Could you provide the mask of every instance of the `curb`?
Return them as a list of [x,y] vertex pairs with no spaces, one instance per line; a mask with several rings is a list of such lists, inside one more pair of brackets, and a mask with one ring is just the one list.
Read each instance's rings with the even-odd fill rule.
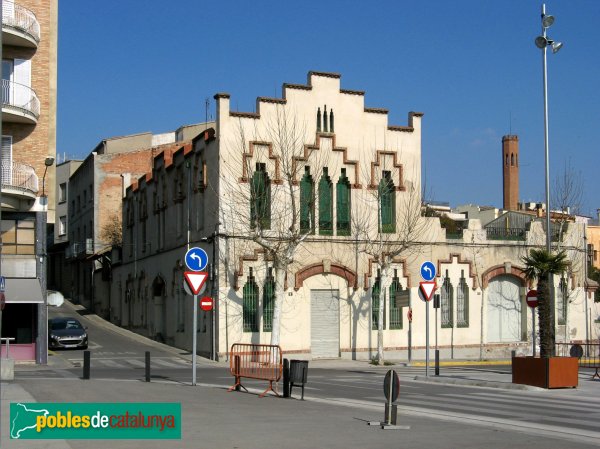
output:
[[449,385],[456,385],[493,388],[512,390],[545,391],[545,389],[533,386],[527,385],[482,380],[470,379],[462,379],[446,377],[433,377],[417,376],[413,379],[418,382],[429,383],[435,383]]

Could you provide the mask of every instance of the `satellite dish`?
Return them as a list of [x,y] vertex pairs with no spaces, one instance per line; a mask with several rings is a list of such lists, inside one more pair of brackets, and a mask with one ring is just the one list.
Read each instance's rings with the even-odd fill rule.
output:
[[61,292],[48,290],[47,300],[47,304],[50,306],[59,307],[64,303],[64,297]]

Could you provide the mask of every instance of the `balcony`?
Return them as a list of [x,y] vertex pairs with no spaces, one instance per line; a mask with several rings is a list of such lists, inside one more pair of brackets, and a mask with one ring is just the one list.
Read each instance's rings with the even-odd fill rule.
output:
[[40,102],[34,90],[27,86],[7,80],[3,79],[0,93],[2,104],[2,121],[7,122],[31,124],[36,124],[40,114]]
[[33,167],[26,164],[12,161],[10,164],[2,164],[2,195],[35,199],[39,190],[39,180]]
[[65,259],[85,259],[86,257],[94,254],[94,240],[90,238],[86,238],[84,242],[73,243],[66,249],[65,254]]
[[2,0],[2,39],[3,45],[9,45],[33,48],[37,48],[40,41],[40,25],[34,13],[20,5],[16,4],[12,1],[6,0]]

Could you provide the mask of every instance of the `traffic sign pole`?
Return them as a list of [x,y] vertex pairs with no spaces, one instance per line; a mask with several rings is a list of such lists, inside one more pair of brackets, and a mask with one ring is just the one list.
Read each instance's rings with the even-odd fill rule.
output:
[[426,307],[426,377],[430,376],[429,375],[428,373],[429,363],[429,301],[425,301]]
[[192,379],[192,385],[194,386],[196,385],[196,381],[197,347],[197,330],[198,300],[198,296],[196,293],[193,298],[193,345],[192,364],[193,368]]
[[536,357],[536,338],[535,319],[535,310],[536,309],[532,308],[532,342],[533,350],[532,348],[533,357]]

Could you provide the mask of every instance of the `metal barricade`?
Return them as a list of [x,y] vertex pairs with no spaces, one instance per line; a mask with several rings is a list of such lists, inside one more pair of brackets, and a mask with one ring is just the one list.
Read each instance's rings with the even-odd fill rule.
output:
[[241,378],[247,378],[261,380],[265,380],[269,382],[269,387],[258,397],[264,397],[268,391],[273,391],[278,397],[277,384],[273,389],[273,382],[277,383],[281,379],[283,369],[281,348],[276,345],[248,344],[237,343],[232,345],[230,355],[230,372],[235,378],[235,384],[227,391],[239,390],[240,387],[248,391],[241,383]]
[[570,342],[561,342],[556,344],[556,355],[563,357],[576,357],[579,359],[578,364],[580,368],[586,368],[595,370],[592,379],[596,378],[600,379],[600,343]]
[[15,341],[16,339],[11,337],[9,338],[0,338],[0,349],[1,347],[1,342],[5,342],[6,349],[6,353],[5,358],[9,358],[10,352],[10,342]]

